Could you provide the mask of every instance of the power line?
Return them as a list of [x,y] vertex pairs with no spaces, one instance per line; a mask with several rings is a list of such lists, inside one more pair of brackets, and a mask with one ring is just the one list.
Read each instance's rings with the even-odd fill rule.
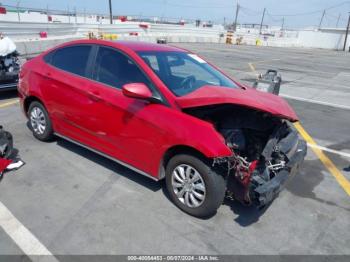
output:
[[177,7],[195,8],[212,9],[223,9],[232,8],[233,5],[201,5],[185,4],[181,4],[167,3],[167,5]]
[[350,1],[346,1],[335,5],[333,5],[321,10],[317,10],[303,13],[289,14],[270,14],[273,16],[303,16],[310,15],[314,14],[321,13],[324,11],[330,10],[344,5],[346,4],[350,4]]
[[339,15],[335,15],[327,13],[326,14],[325,16],[327,17],[331,17],[330,18],[338,20],[339,18],[339,21],[345,21],[343,22],[347,21],[347,19],[342,17],[341,18],[341,13],[337,14]]
[[319,24],[318,29],[321,29],[322,23],[326,13],[326,10],[324,10],[322,14],[322,16]]
[[272,16],[267,10],[266,12],[267,16],[274,22],[279,22],[283,21],[284,18],[283,18],[278,19],[277,17],[277,19]]
[[246,15],[251,16],[256,16],[261,14],[261,12],[247,8],[246,7],[240,6],[241,9]]
[[338,27],[338,25],[341,17],[341,13],[339,13],[339,15],[337,19],[336,26],[337,29]]

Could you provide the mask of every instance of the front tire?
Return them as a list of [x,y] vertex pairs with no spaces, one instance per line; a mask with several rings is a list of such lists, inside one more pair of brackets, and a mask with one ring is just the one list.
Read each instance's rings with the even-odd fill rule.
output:
[[172,201],[183,211],[193,216],[200,217],[208,217],[216,213],[217,210],[222,203],[224,199],[226,188],[226,182],[223,176],[216,173],[207,162],[190,154],[180,154],[173,157],[169,162],[166,168],[166,186]]
[[52,139],[53,137],[53,131],[52,124],[46,109],[45,108],[40,102],[35,101],[30,104],[28,112],[29,121],[31,129],[33,133],[34,137],[41,141],[48,141]]

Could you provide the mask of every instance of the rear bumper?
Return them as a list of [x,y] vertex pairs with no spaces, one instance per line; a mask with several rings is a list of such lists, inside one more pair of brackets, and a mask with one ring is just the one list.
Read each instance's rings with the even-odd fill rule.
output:
[[292,156],[290,156],[289,160],[285,167],[275,175],[275,177],[263,184],[253,189],[254,201],[257,206],[261,207],[266,205],[272,201],[285,186],[288,181],[298,172],[300,166],[303,162],[307,152],[307,147],[306,142],[302,140],[298,140],[298,145]]

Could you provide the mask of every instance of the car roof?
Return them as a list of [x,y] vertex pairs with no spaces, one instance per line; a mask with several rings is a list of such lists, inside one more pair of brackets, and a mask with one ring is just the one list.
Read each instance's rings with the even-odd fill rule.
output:
[[125,41],[119,40],[115,41],[103,40],[93,40],[84,39],[82,40],[78,40],[72,41],[65,43],[60,46],[64,46],[78,44],[106,44],[110,46],[113,46],[117,48],[124,47],[130,49],[135,52],[142,51],[147,51],[168,52],[188,52],[187,50],[179,48],[174,46],[162,44],[138,41]]
[[138,51],[151,51],[170,52],[185,52],[185,50],[183,49],[168,45],[162,44],[152,43],[148,42],[134,41],[115,41],[115,43],[125,46],[137,52]]

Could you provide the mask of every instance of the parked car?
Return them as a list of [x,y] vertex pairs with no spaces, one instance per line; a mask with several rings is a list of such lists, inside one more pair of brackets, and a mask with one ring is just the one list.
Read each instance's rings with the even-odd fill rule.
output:
[[21,106],[29,121],[34,136],[43,142],[52,139],[54,135],[64,138],[109,158],[157,181],[165,178],[170,198],[182,210],[194,216],[203,217],[213,215],[224,200],[225,194],[247,204],[266,205],[274,199],[287,180],[296,173],[306,154],[306,144],[298,136],[290,123],[298,121],[296,114],[286,101],[277,96],[245,86],[232,79],[217,68],[191,52],[172,46],[138,42],[91,40],[81,40],[63,44],[44,53],[26,63],[20,72],[19,91]]

